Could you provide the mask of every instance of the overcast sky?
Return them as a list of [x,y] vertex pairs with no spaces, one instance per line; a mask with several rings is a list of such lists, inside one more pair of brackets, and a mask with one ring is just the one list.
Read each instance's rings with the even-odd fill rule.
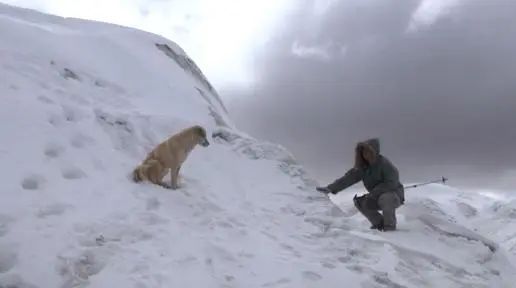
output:
[[450,176],[455,183],[487,186],[497,184],[501,177],[507,181],[515,178],[508,171],[516,167],[516,1],[507,0],[433,1],[334,1],[330,9],[316,11],[309,1],[299,0],[304,4],[288,16],[288,24],[277,30],[275,37],[255,59],[256,84],[250,89],[234,89],[226,93],[247,95],[229,103],[234,117],[244,128],[261,137],[282,143],[293,151],[322,182],[335,179],[352,165],[354,144],[358,141],[370,137],[380,137],[383,152],[398,166],[404,181],[426,180],[443,175]]
[[217,0],[1,0],[7,3],[33,8],[59,15],[105,21],[134,27],[160,34],[178,43],[192,56],[220,92],[238,126],[258,137],[283,144],[296,155],[322,183],[340,177],[352,164],[354,146],[357,141],[372,137],[380,137],[383,152],[399,167],[403,181],[418,181],[446,175],[457,183],[488,187],[513,185],[516,178],[516,73],[516,0]]

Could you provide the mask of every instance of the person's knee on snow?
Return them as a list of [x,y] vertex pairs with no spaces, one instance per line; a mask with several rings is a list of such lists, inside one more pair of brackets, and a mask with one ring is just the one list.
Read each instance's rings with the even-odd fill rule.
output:
[[378,206],[382,212],[383,218],[383,230],[396,230],[397,219],[396,218],[396,209],[401,205],[400,200],[397,194],[393,192],[386,192],[379,197],[378,202]]
[[354,200],[354,204],[357,209],[371,224],[371,229],[377,229],[381,230],[383,226],[383,216],[377,211],[380,209],[378,205],[376,200],[366,194],[362,196],[358,197],[355,194]]

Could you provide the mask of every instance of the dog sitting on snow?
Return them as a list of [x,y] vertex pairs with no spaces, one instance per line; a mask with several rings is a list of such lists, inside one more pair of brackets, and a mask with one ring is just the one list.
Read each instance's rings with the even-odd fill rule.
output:
[[[198,144],[204,147],[209,146],[205,129],[198,125],[196,125],[185,129],[167,139],[152,150],[141,164],[134,169],[132,174],[134,182],[140,182],[146,180],[169,189],[175,189],[179,188],[178,181],[179,170],[193,148]],[[171,177],[171,181],[170,185],[163,182],[163,178],[170,171]]]

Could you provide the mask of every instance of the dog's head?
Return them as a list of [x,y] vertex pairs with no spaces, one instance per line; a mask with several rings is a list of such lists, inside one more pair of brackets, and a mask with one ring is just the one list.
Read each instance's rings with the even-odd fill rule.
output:
[[193,128],[197,137],[198,137],[198,144],[204,147],[206,147],[210,145],[209,141],[207,139],[207,135],[206,130],[202,127],[198,125],[197,125],[193,127]]

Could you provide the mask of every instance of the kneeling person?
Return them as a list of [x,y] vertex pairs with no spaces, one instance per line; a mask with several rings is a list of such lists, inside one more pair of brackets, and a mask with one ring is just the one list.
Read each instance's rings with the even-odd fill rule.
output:
[[[358,143],[355,149],[355,163],[354,167],[347,171],[344,176],[336,180],[331,184],[325,187],[316,187],[319,192],[336,194],[362,180],[365,187],[369,193],[361,197],[355,197],[354,202],[355,206],[372,224],[371,228],[385,231],[396,230],[396,217],[395,210],[404,203],[404,189],[402,184],[400,183],[398,169],[384,156],[380,154],[380,145],[377,137],[363,142]],[[381,209],[382,215],[377,211]]]

